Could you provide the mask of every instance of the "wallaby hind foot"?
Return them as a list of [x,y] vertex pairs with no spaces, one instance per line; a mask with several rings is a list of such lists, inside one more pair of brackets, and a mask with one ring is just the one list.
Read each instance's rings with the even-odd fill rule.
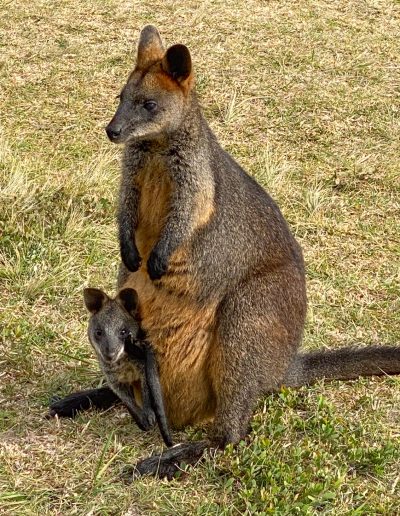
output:
[[123,467],[122,476],[123,481],[131,482],[140,477],[145,476],[155,476],[162,478],[172,479],[178,471],[182,471],[182,464],[189,465],[197,464],[201,459],[205,451],[211,444],[207,441],[195,441],[197,442],[180,443],[167,450],[160,454],[155,454],[138,462],[136,465]]
[[92,389],[73,393],[61,399],[58,399],[50,404],[48,417],[73,418],[79,413],[94,408],[94,409],[105,410],[121,402],[116,394],[108,387],[101,387],[103,388]]

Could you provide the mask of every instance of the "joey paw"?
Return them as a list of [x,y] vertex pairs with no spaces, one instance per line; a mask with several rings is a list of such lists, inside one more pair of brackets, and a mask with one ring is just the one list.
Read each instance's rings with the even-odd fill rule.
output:
[[156,423],[156,418],[155,414],[152,409],[148,409],[143,415],[144,422],[148,429],[152,428]]
[[156,421],[156,417],[152,409],[149,408],[143,412],[139,415],[134,415],[131,411],[131,416],[132,414],[133,418],[138,426],[142,431],[148,431],[155,425]]
[[51,419],[55,417],[66,418],[74,418],[78,412],[78,408],[68,403],[63,399],[59,396],[53,396],[50,401],[49,409],[46,415],[46,419]]

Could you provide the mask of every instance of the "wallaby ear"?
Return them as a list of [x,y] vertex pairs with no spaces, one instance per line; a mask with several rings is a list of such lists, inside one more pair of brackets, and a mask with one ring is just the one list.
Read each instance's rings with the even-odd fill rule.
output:
[[84,299],[85,305],[89,312],[93,314],[99,312],[105,303],[109,298],[104,292],[99,289],[91,288],[84,288]]
[[147,25],[142,30],[140,34],[138,48],[136,68],[145,68],[155,61],[161,60],[164,54],[164,47],[158,30],[153,25]]
[[125,288],[120,291],[116,297],[116,299],[123,308],[129,313],[134,316],[136,315],[138,311],[139,299],[136,290],[129,288]]
[[181,44],[177,44],[170,47],[165,54],[162,61],[162,66],[165,72],[169,75],[175,80],[180,83],[184,81],[191,75],[192,69],[192,65],[190,53],[187,47]]

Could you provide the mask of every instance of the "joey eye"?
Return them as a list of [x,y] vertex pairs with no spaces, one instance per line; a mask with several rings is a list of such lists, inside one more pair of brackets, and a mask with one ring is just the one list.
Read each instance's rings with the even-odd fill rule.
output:
[[96,329],[95,332],[95,336],[97,337],[101,337],[103,333],[104,332],[100,329]]
[[157,103],[154,101],[153,100],[149,100],[144,102],[143,106],[147,111],[151,112],[155,111],[157,107]]

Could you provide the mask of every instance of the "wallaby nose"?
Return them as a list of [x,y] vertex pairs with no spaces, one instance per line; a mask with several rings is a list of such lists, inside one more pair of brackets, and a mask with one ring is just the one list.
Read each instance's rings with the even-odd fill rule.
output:
[[109,362],[112,360],[113,356],[113,355],[109,349],[107,348],[101,350],[102,358],[103,356],[104,361]]
[[116,128],[115,126],[111,126],[110,123],[106,128],[106,132],[108,137],[111,141],[115,141],[120,136],[121,132],[121,128]]

